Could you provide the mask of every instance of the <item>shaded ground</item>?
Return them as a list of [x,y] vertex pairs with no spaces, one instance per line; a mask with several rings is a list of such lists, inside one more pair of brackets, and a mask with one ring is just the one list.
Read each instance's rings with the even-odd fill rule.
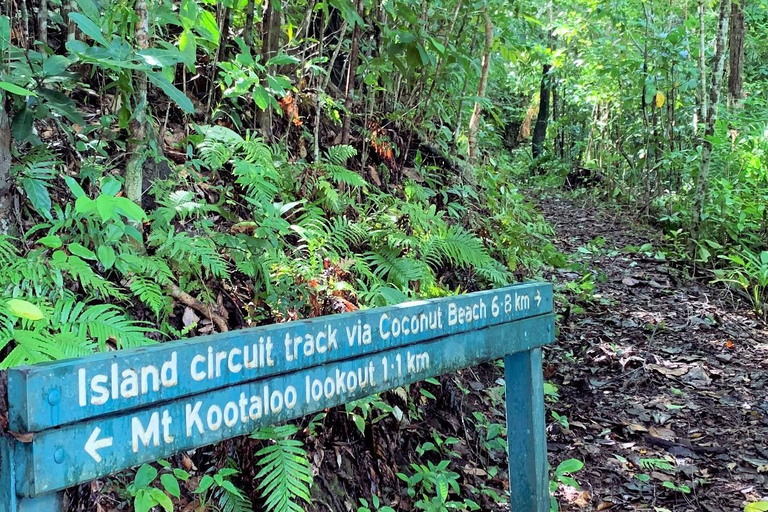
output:
[[[737,511],[746,504],[768,494],[768,400],[764,389],[768,374],[768,330],[745,306],[737,303],[727,291],[684,279],[681,269],[656,257],[661,244],[657,234],[629,225],[623,215],[568,200],[551,198],[541,201],[542,212],[555,229],[557,247],[581,264],[555,273],[555,281],[568,288],[560,297],[561,321],[557,345],[548,350],[546,375],[559,389],[559,399],[548,406],[549,450],[552,466],[567,458],[583,460],[586,467],[575,476],[587,493],[560,491],[563,510]],[[551,411],[568,418],[558,423]]]

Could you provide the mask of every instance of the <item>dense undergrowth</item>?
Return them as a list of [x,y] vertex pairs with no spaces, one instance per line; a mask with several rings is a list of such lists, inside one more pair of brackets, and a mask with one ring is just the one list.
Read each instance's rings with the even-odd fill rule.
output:
[[[494,287],[534,277],[545,267],[568,264],[552,243],[552,231],[517,184],[532,181],[550,190],[585,185],[600,201],[611,200],[663,227],[670,241],[664,255],[692,261],[707,277],[733,285],[764,317],[768,278],[768,188],[764,45],[757,30],[746,34],[746,82],[716,119],[705,116],[707,70],[717,84],[722,44],[711,37],[722,15],[702,4],[698,21],[686,5],[655,6],[621,1],[607,9],[592,2],[543,3],[374,1],[138,0],[15,0],[0,3],[0,367],[54,360],[261,325]],[[354,491],[358,511],[487,509],[504,508],[503,388],[492,365],[469,377],[441,379],[362,400],[320,415],[137,469],[70,492],[73,510],[121,507],[238,511],[323,509],[324,498]],[[370,467],[379,462],[365,486],[332,479],[357,457]],[[569,475],[581,466],[568,460],[553,472],[553,487],[576,484]],[[766,28],[766,14],[756,2],[741,10],[752,26]],[[588,269],[570,291],[588,296],[594,275]],[[518,146],[532,138],[534,158]],[[484,467],[463,464],[470,455]],[[312,479],[324,467],[327,480]]]

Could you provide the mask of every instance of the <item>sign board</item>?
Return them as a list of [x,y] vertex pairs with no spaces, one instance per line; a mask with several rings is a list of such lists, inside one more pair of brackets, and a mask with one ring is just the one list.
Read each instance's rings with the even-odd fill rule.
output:
[[[524,423],[526,435],[516,436],[516,443],[531,437],[532,414],[540,414],[541,433],[532,434],[537,444],[543,443],[543,394],[534,384],[541,380],[540,347],[554,340],[551,285],[534,283],[495,290],[236,331],[138,349],[98,354],[77,359],[16,368],[8,371],[9,429],[18,440],[8,441],[0,470],[0,498],[7,479],[11,481],[13,496],[33,498],[147,462],[251,432],[256,428],[293,419],[376,393],[507,355],[507,364],[517,367],[513,376],[507,367],[508,395],[525,396],[508,415]],[[534,469],[546,485],[546,448],[542,445]],[[525,441],[524,451],[531,452],[530,442]]]

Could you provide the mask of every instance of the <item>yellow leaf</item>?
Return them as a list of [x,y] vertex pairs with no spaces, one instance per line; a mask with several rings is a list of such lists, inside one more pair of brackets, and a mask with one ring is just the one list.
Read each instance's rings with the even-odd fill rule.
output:
[[657,108],[661,108],[664,104],[666,99],[664,94],[660,91],[657,91],[655,98],[656,106]]
[[9,312],[16,317],[23,318],[34,321],[40,320],[44,318],[44,314],[38,307],[31,303],[20,299],[9,299],[6,303]]
[[759,502],[751,503],[745,506],[744,512],[764,512],[768,511],[768,501],[761,501]]

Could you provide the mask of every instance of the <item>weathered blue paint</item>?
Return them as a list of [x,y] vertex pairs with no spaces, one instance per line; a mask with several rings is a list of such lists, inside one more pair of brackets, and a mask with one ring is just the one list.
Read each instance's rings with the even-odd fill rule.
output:
[[533,348],[527,351],[516,352],[504,358],[505,368],[508,444],[508,458],[510,482],[511,506],[512,512],[549,512],[550,508],[548,463],[547,462],[545,414],[544,404],[541,348]]
[[[34,434],[32,442],[17,445],[18,478],[15,489],[19,495],[32,496],[84,482],[115,471],[251,432],[260,426],[282,422],[392,388],[521,351],[522,355],[553,340],[553,315],[545,314],[531,318],[448,336],[435,340],[387,350],[217,389],[190,397],[178,398],[128,412],[110,415]],[[507,395],[532,394],[534,401],[538,396],[527,379],[535,379],[530,364],[526,373],[513,381]],[[253,397],[264,397],[271,405],[256,412]],[[536,427],[543,439],[543,422],[538,422]],[[146,429],[154,433],[141,440],[141,435]],[[511,429],[510,438],[518,434]]]
[[15,491],[15,485],[17,478],[16,458],[14,456],[14,448],[18,443],[12,438],[8,436],[0,436],[0,512],[17,512],[19,499]]
[[[237,385],[256,379],[426,341],[532,317],[552,311],[552,287],[546,283],[530,283],[496,290],[409,303],[388,307],[236,331],[138,349],[99,354],[71,360],[11,369],[8,373],[8,393],[11,398],[9,414],[10,430],[17,432],[38,432],[51,428],[139,407]],[[137,371],[155,366],[159,371],[164,363],[168,363],[169,377],[172,358],[179,373],[176,384],[127,397],[112,393],[112,384],[122,379],[123,372]],[[255,367],[237,372],[226,371],[209,379],[195,380],[190,376],[193,363],[198,371],[206,366],[210,349],[215,361],[218,353],[234,355],[245,347],[266,352],[267,343],[272,343],[271,359],[262,352],[254,361]],[[396,318],[419,318],[421,314],[429,319],[440,318],[440,324],[416,333],[393,333]],[[285,337],[294,338],[317,337],[316,353],[290,358],[285,345]],[[89,392],[90,378],[105,375],[109,382],[100,384],[111,389],[107,401]],[[479,314],[479,305],[484,305],[485,316],[469,322],[449,321],[451,312],[466,311],[467,307]],[[356,337],[367,325],[370,329],[370,340]],[[85,375],[84,394],[80,386],[81,372]],[[338,347],[329,345],[332,335]],[[498,315],[492,315],[493,307],[498,307]],[[205,363],[198,359],[206,356]]]

